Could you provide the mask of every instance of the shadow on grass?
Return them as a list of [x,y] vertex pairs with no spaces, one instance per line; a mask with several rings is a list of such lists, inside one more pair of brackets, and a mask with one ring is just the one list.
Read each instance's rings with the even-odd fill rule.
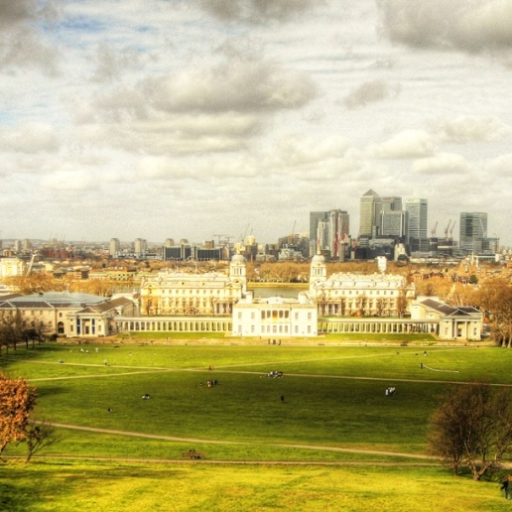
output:
[[41,503],[41,497],[37,490],[34,486],[14,485],[0,482],[0,510],[12,512],[25,512],[28,510],[33,510],[37,503]]

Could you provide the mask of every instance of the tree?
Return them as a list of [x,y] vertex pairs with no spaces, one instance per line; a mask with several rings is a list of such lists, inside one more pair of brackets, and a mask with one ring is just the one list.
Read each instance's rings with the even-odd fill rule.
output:
[[17,343],[23,341],[27,325],[20,312],[17,308],[15,311],[6,311],[0,312],[0,353],[2,346],[6,346],[7,352],[10,344],[16,350]]
[[27,430],[29,423],[29,415],[36,403],[37,392],[35,388],[28,385],[25,379],[19,378],[10,378],[0,373],[0,456],[7,445],[25,440],[27,436]]
[[441,457],[451,465],[456,475],[461,464],[466,464],[471,471],[474,480],[479,480],[486,472],[495,467],[509,451],[512,446],[512,390],[508,388],[496,389],[484,384],[463,385],[448,392],[445,400],[431,418],[431,432],[429,438],[429,445],[432,453]]
[[55,443],[59,440],[56,434],[55,426],[45,421],[41,421],[37,423],[33,422],[28,425],[26,432],[27,454],[26,462],[30,461],[33,455],[39,452],[44,448],[49,446]]
[[496,341],[503,347],[511,348],[512,344],[512,287],[505,279],[495,279],[484,284],[472,298],[474,306],[478,307],[482,310],[492,329]]

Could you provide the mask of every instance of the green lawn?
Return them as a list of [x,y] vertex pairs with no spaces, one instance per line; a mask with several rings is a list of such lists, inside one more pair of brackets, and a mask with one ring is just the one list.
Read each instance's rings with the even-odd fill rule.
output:
[[[0,469],[0,495],[11,496],[10,510],[66,510],[71,494],[84,501],[77,510],[136,510],[151,505],[151,510],[262,510],[285,507],[291,510],[502,510],[497,482],[473,483],[468,476],[455,477],[427,454],[428,421],[446,387],[477,381],[512,386],[512,351],[492,347],[288,346],[249,345],[167,346],[146,344],[94,345],[45,344],[32,349],[21,349],[0,360],[0,370],[10,375],[27,377],[39,392],[36,417],[68,426],[58,429],[59,440],[27,466],[11,461]],[[182,464],[181,453],[191,448],[205,453],[208,463],[223,461],[213,466],[200,462]],[[161,477],[172,481],[179,504],[165,507],[166,491],[158,482]],[[97,497],[88,494],[91,488],[74,481],[81,471],[96,483]],[[41,501],[29,499],[31,481],[43,480]],[[23,456],[24,445],[8,447],[7,456]],[[117,495],[115,508],[107,508],[105,499],[111,492]],[[274,369],[284,371],[284,378],[270,379],[265,374]],[[391,385],[398,387],[395,397],[385,397],[384,390]],[[104,458],[109,462],[84,462],[83,457]],[[46,504],[46,493],[54,498],[53,508]],[[215,378],[219,384],[210,388],[204,384]],[[343,466],[314,466],[319,463],[339,464]],[[106,432],[79,430],[104,428]],[[119,459],[140,460],[129,464]],[[126,508],[127,500],[133,502],[133,508]],[[326,506],[330,493],[333,506]],[[158,459],[162,464],[143,462]],[[147,392],[151,400],[140,399]],[[239,466],[255,462],[263,465]],[[19,476],[33,473],[33,478]]]

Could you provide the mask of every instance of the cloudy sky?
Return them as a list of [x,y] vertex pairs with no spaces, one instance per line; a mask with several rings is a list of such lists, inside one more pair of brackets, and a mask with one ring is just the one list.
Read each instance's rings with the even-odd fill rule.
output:
[[308,230],[309,211],[341,209],[350,212],[352,236],[359,234],[359,199],[370,187],[382,196],[423,197],[429,200],[429,228],[441,235],[449,221],[458,222],[461,211],[488,211],[490,236],[498,235],[504,244],[512,245],[512,91],[512,0],[184,0],[0,0],[0,238],[54,238],[88,241],[142,237],[158,243],[170,238],[200,242],[221,234],[235,237],[252,232],[259,242],[275,242],[279,236]]

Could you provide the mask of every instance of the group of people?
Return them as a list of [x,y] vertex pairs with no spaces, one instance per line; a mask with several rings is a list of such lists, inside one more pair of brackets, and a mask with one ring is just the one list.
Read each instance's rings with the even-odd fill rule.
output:
[[[216,386],[218,384],[218,380],[214,379],[215,380],[210,380],[206,381],[206,386],[210,388]],[[201,381],[199,385],[201,388],[203,385],[203,383]]]
[[283,377],[283,373],[284,372],[275,370],[270,372],[266,375],[270,378],[274,378]]
[[142,398],[144,400],[150,399],[150,397],[151,399],[150,394],[147,393],[143,395]]
[[385,393],[386,396],[392,396],[396,394],[396,388],[395,386],[391,386],[391,387],[386,388]]

